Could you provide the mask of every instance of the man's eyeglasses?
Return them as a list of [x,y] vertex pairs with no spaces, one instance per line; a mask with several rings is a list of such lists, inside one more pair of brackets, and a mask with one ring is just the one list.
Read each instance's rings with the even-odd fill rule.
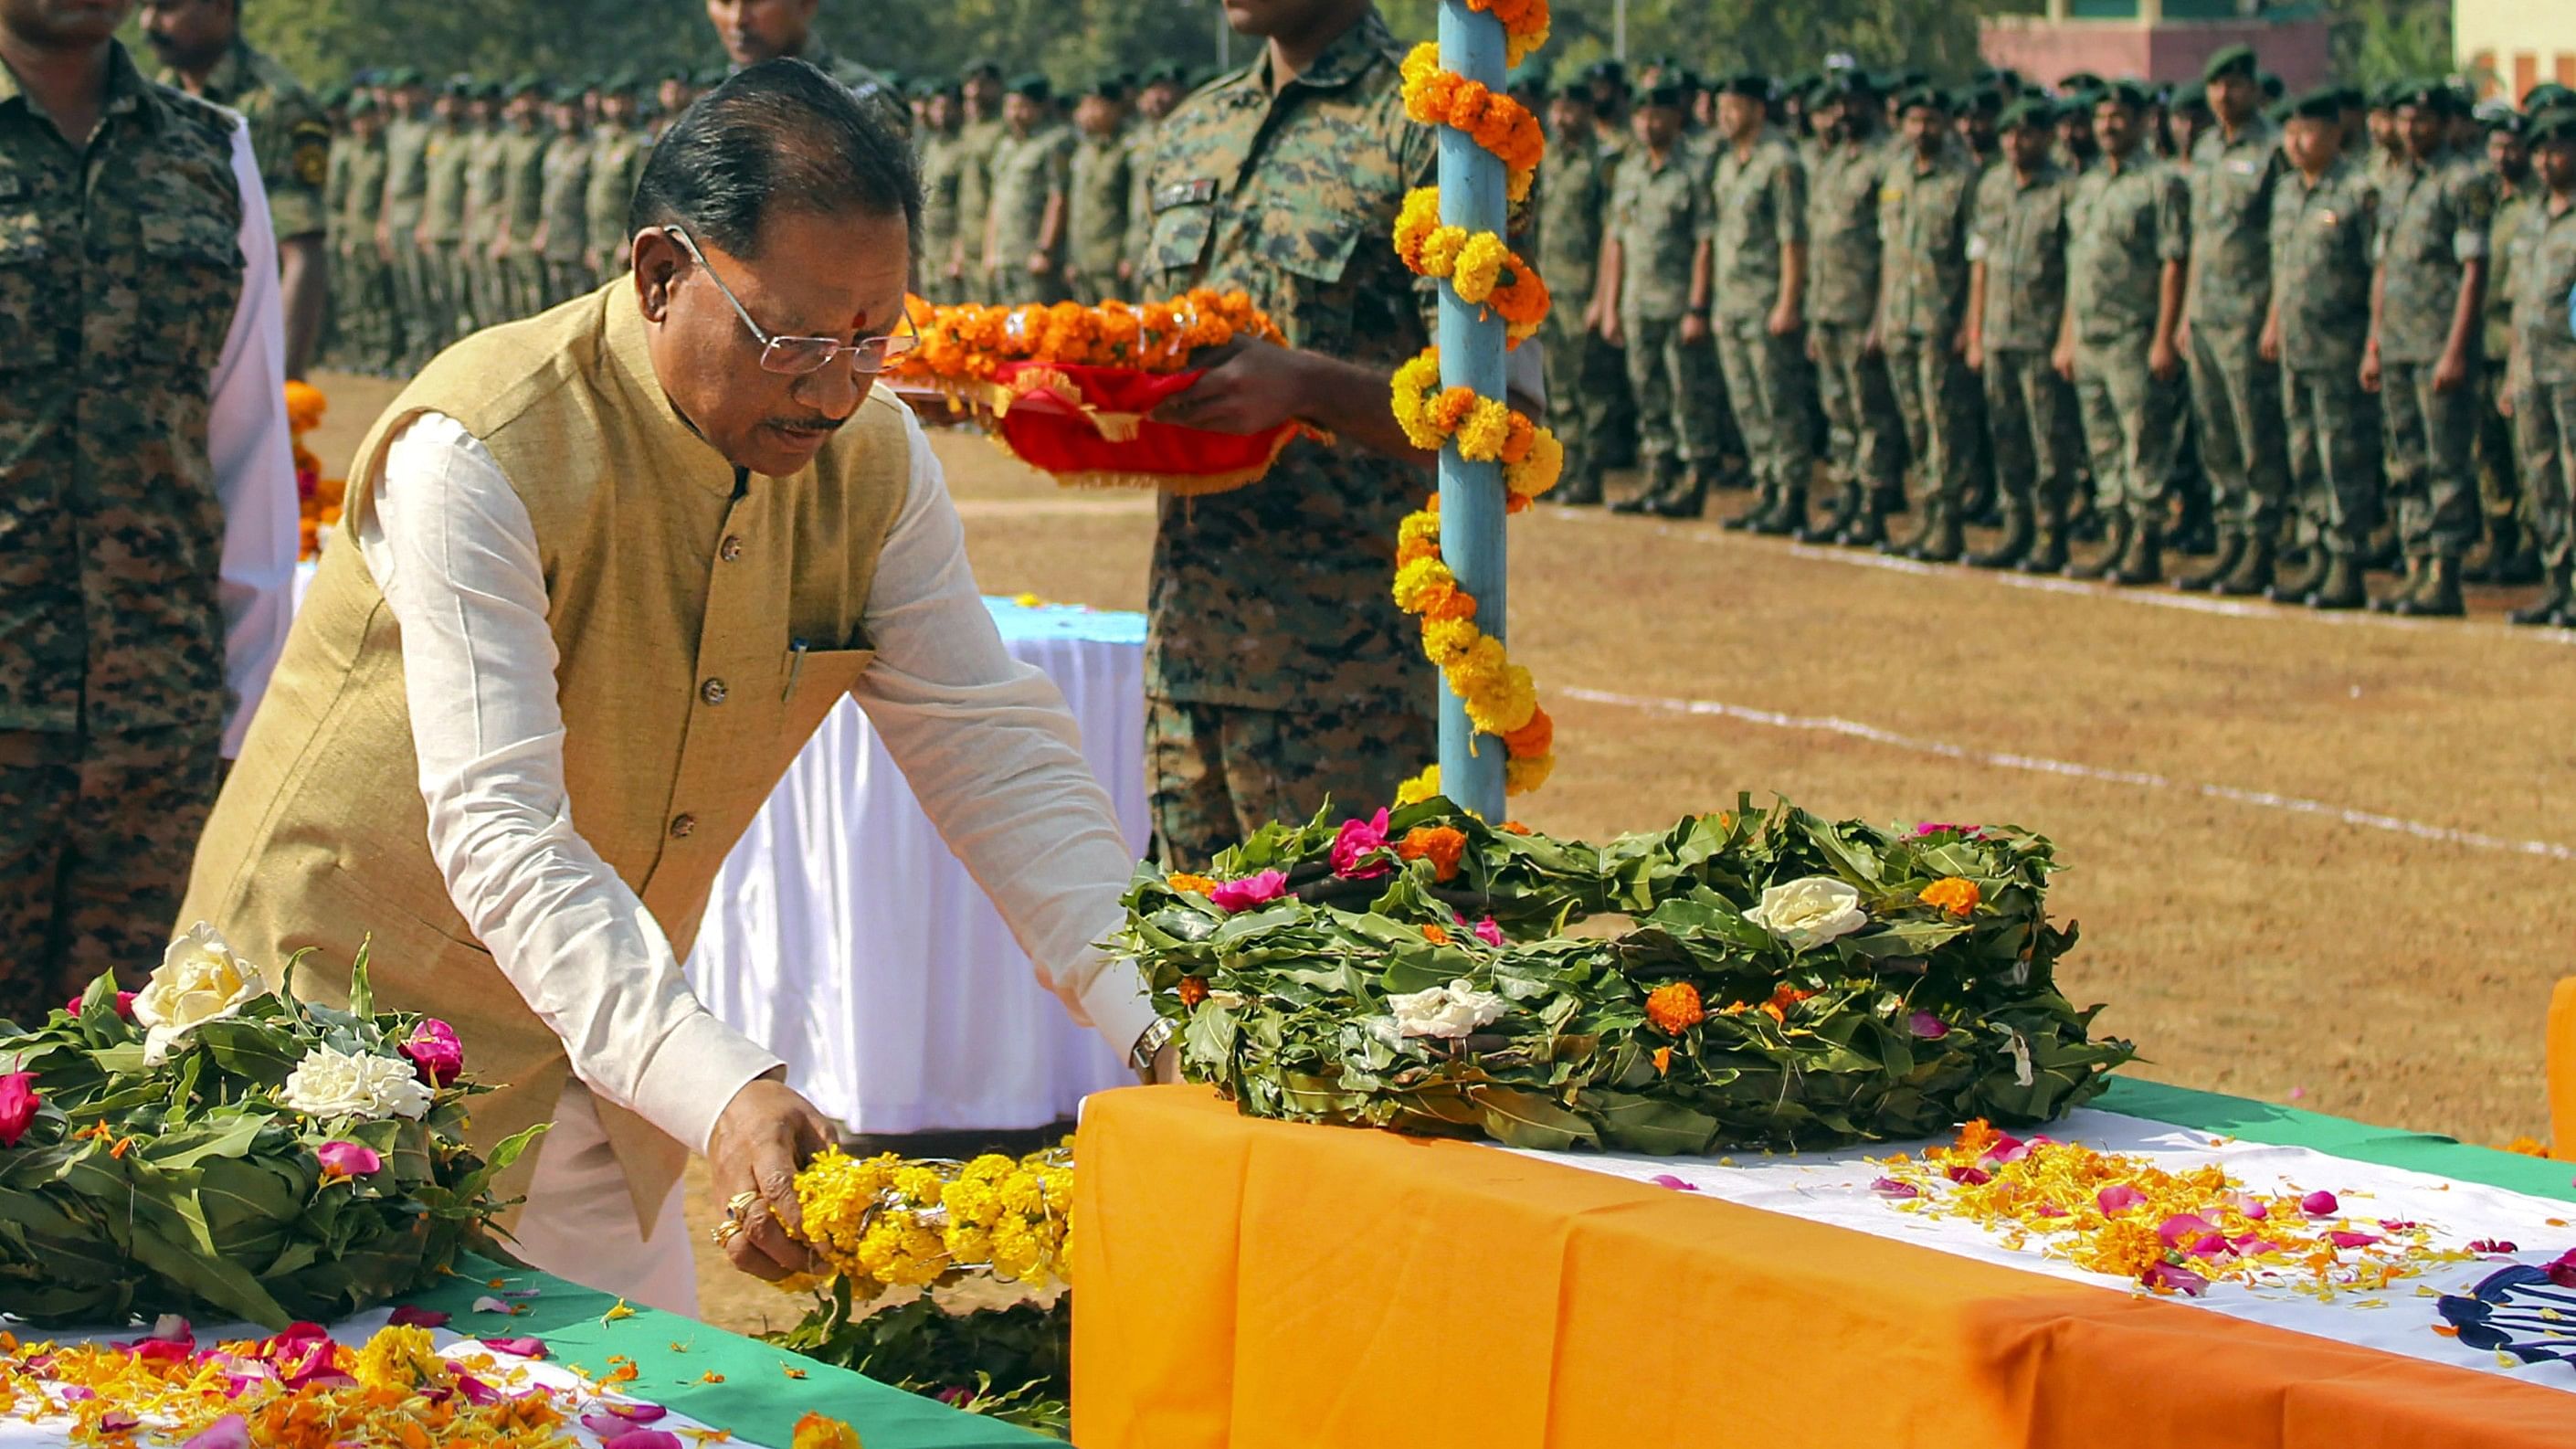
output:
[[907,310],[899,332],[861,338],[852,343],[826,337],[772,335],[761,328],[681,226],[671,225],[663,228],[707,274],[734,309],[744,325],[762,345],[758,364],[764,371],[785,376],[804,376],[818,371],[846,353],[850,355],[855,372],[871,376],[882,371],[891,360],[915,349],[921,341]]

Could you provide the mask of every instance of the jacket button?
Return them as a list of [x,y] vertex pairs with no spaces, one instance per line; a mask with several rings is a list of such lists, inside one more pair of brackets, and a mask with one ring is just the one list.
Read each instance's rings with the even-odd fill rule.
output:
[[728,687],[722,679],[710,678],[703,683],[701,690],[702,699],[709,705],[721,705],[728,696]]
[[722,561],[729,562],[737,561],[742,554],[743,546],[741,538],[737,535],[728,535],[722,540],[719,550],[719,556]]
[[692,834],[695,824],[694,815],[684,813],[674,817],[669,826],[669,834],[674,839],[685,839]]

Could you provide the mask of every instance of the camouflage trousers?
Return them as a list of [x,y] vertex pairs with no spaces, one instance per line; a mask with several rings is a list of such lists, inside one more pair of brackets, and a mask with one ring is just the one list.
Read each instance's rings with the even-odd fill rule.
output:
[[1615,411],[1628,390],[1623,357],[1598,332],[1581,324],[1584,299],[1558,297],[1541,327],[1548,385],[1547,422],[1564,450],[1563,478],[1571,485],[1593,480],[1609,465],[1602,449],[1615,424]]
[[2501,362],[2492,357],[2481,374],[2478,409],[2477,454],[2481,511],[2488,520],[2518,518],[2530,522],[2519,477],[2519,458],[2512,420],[2500,413],[2497,402],[2509,389]]
[[218,739],[212,732],[191,728],[106,736],[0,730],[0,963],[0,1018],[28,1025],[77,994],[97,975],[113,971],[130,990],[157,964],[173,932],[193,853],[219,784]]
[[2276,534],[2288,501],[2288,472],[2281,430],[2280,370],[2259,356],[2259,323],[2243,326],[2194,323],[2186,360],[2199,459],[2210,488],[2213,516],[2230,525],[2266,538]]
[[346,242],[336,260],[333,308],[336,360],[342,365],[363,370],[390,366],[400,345],[399,316],[395,308],[390,273],[370,238]]
[[2370,395],[2361,388],[2355,368],[2345,364],[2303,368],[2284,364],[2281,372],[2288,468],[2301,542],[2317,543],[2334,555],[2361,553],[2381,516],[2378,416]]
[[1678,418],[1682,458],[1699,466],[1712,469],[1721,459],[1747,459],[1748,453],[1735,411],[1733,398],[1714,346],[1706,342],[1696,345],[1681,345],[1680,361],[1681,404]]
[[2545,564],[2563,571],[2576,561],[2576,437],[2576,382],[2554,383],[2521,382],[2514,386],[2512,428],[2519,459],[2525,514]]
[[1079,270],[1074,278],[1063,283],[1070,299],[1088,306],[1096,306],[1108,300],[1125,298],[1129,287],[1118,278],[1115,261],[1107,265]]
[[1146,744],[1156,859],[1169,868],[1198,869],[1270,821],[1307,821],[1330,800],[1352,814],[1391,804],[1398,785],[1435,759],[1436,723],[1428,710],[1332,708],[1275,711],[1147,697]]
[[531,316],[546,309],[549,304],[547,263],[541,255],[521,245],[516,245],[503,262],[504,284],[511,309],[508,320]]
[[1696,434],[1684,419],[1696,377],[1687,371],[1689,354],[1702,350],[1681,341],[1681,318],[1654,319],[1631,315],[1621,319],[1629,384],[1637,406],[1638,453],[1641,464],[1653,469],[1660,460],[1678,457],[1686,465],[1700,460],[1690,448]]
[[1976,378],[1946,336],[1899,334],[1884,338],[1886,368],[1906,438],[1918,501],[1938,500],[1955,507],[1965,495],[1977,454],[1975,439],[1984,427]]
[[2395,512],[2400,538],[2409,557],[2439,557],[2457,561],[2473,546],[2481,532],[2474,455],[2480,389],[2475,371],[2449,394],[2435,391],[2433,362],[2384,362],[2381,389],[2386,467],[2385,496]]
[[396,227],[393,233],[393,258],[388,267],[390,289],[402,340],[401,364],[414,368],[427,361],[439,343],[440,286],[432,265],[432,255],[415,244],[408,228]]
[[1865,350],[1865,326],[1817,323],[1809,329],[1817,367],[1817,386],[1827,426],[1827,464],[1836,484],[1862,483],[1878,494],[1892,491],[1901,485],[1902,426],[1883,359]]
[[2140,337],[2110,343],[2078,343],[2074,383],[2082,426],[2094,474],[2097,506],[2107,511],[2127,511],[2159,519],[2173,469],[2173,450],[2179,446],[2184,399],[2179,380],[2157,380],[2149,366],[2147,339]]
[[1805,353],[1803,332],[1784,337],[1771,334],[1764,315],[1718,319],[1715,324],[1716,350],[1751,473],[1766,498],[1779,498],[1787,488],[1805,489],[1812,480],[1815,459],[1809,425],[1814,383]]
[[2005,498],[2034,511],[2062,511],[2073,497],[2084,448],[2074,392],[2055,369],[2050,352],[2044,349],[1995,349],[1984,354],[1981,381],[1998,484]]

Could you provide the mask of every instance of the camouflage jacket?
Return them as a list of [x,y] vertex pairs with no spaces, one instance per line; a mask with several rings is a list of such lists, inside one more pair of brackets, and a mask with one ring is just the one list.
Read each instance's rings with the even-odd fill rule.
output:
[[1712,192],[1714,248],[1712,264],[1713,312],[1720,319],[1765,318],[1778,303],[1782,285],[1782,250],[1808,240],[1806,174],[1796,151],[1776,133],[1765,131],[1746,155],[1732,145],[1722,145],[1718,151]]
[[1067,174],[1066,258],[1093,280],[1114,282],[1117,267],[1125,255],[1130,189],[1130,156],[1123,133],[1097,137],[1083,135],[1075,142]]
[[[2376,250],[2382,276],[2379,330],[2380,353],[2385,362],[2412,364],[2437,362],[2448,343],[2467,262],[2487,257],[2493,200],[2486,168],[2464,157],[2444,155],[2426,164],[2409,164],[2391,171],[2381,195]],[[2473,328],[2469,344],[2474,347],[2481,338]]]
[[226,523],[208,451],[211,385],[241,296],[245,263],[238,238],[245,208],[232,166],[233,116],[145,79],[121,44],[111,46],[101,120],[85,148],[75,149],[0,65],[0,423],[0,730],[114,734],[153,729],[219,730],[229,708],[218,564]]
[[540,213],[546,233],[546,257],[559,261],[579,260],[588,245],[587,190],[591,150],[590,138],[576,133],[560,133],[547,141],[541,160]]
[[473,137],[469,130],[440,126],[432,131],[426,151],[426,184],[422,213],[432,242],[451,242],[463,236],[466,211],[467,174],[470,163]]
[[1883,335],[1947,339],[1955,337],[1964,319],[1968,295],[1967,238],[1980,170],[1971,155],[1952,141],[1926,167],[1909,150],[1891,163],[1883,175],[1880,193],[1881,285],[1878,325]]
[[[1048,201],[1066,193],[1076,135],[1069,126],[1052,125],[1023,137],[1008,137],[992,162],[992,202],[985,264],[1008,272],[1016,270],[1037,251]],[[1063,228],[1059,227],[1053,254],[1060,259],[1064,250]]]
[[635,190],[647,155],[643,133],[634,126],[603,125],[591,141],[584,204],[587,249],[612,266],[618,250],[629,238],[626,229]]
[[2051,352],[2058,339],[2066,301],[2069,218],[2074,179],[2051,159],[2045,159],[2026,183],[2008,163],[1990,169],[1979,183],[1967,256],[1985,267],[1986,287],[1980,334],[1984,349]]
[[[1126,203],[1126,231],[1122,244],[1122,254],[1140,278],[1147,272],[1151,238],[1151,164],[1160,128],[1157,123],[1139,119],[1126,132],[1128,191]],[[1131,300],[1160,300],[1139,297]]]
[[2190,250],[2188,189],[2183,173],[2140,148],[2115,172],[2106,159],[2075,182],[2071,203],[2068,251],[2069,307],[2076,321],[2076,338],[2081,343],[2146,345],[2160,314],[2162,269],[2166,263],[2186,261]]
[[1611,158],[1584,136],[1551,147],[1536,180],[1536,232],[1532,242],[1534,260],[1551,293],[1552,311],[1578,316],[1588,305],[1607,228],[1612,178]]
[[2518,186],[2495,180],[2497,204],[2489,226],[2488,262],[2489,270],[2482,312],[2485,357],[2500,364],[2511,350],[2514,297],[2512,271],[2521,233],[2545,213],[2546,191],[2533,176]]
[[370,257],[374,256],[375,223],[382,214],[386,158],[384,140],[381,134],[371,138],[346,137],[339,145],[349,153],[342,181],[344,189],[336,216],[336,240],[343,249],[363,248]]
[[961,185],[964,149],[956,132],[933,132],[919,139],[917,153],[924,200],[922,223],[922,256],[917,268],[923,280],[944,276],[959,234]]
[[2190,235],[2192,247],[2186,314],[2195,325],[2260,329],[2270,301],[2270,211],[2281,176],[2289,169],[2276,126],[2258,116],[2231,143],[2215,124],[2196,143],[2190,161]]
[[958,214],[960,231],[965,239],[965,265],[971,271],[981,266],[991,214],[993,168],[997,154],[1010,137],[1007,124],[995,117],[964,123],[957,134]]
[[[200,98],[241,114],[249,126],[252,147],[270,207],[275,234],[282,239],[322,233],[330,217],[324,198],[332,136],[322,107],[283,66],[239,40],[207,76]],[[179,85],[177,74],[165,68],[157,77],[163,85]]]
[[2576,204],[2553,214],[2551,199],[2530,204],[2533,212],[2517,236],[2513,269],[2513,302],[2512,323],[2515,381],[2552,386],[2576,385],[2576,335],[2571,335],[2568,311],[2570,292],[2576,290]]
[[1813,322],[1864,329],[1873,321],[1878,300],[1881,257],[1879,195],[1886,154],[1875,136],[1856,146],[1848,143],[1829,146],[1809,188],[1809,262],[1806,312]]
[[421,217],[427,183],[427,152],[433,128],[429,121],[396,116],[385,127],[386,171],[384,202],[386,219],[399,238],[405,238]]
[[468,131],[468,165],[466,177],[466,240],[487,245],[505,231],[502,208],[508,162],[507,130],[498,126]]
[[1657,320],[1678,319],[1690,310],[1692,275],[1697,249],[1711,234],[1710,197],[1703,159],[1676,143],[1660,162],[1642,146],[1621,166],[1613,189],[1610,227],[1620,253],[1618,310],[1623,317]]
[[541,127],[524,132],[510,127],[501,136],[501,189],[497,202],[500,234],[507,234],[516,249],[528,245],[544,215],[544,162],[549,139],[548,131]]
[[2366,165],[2347,156],[2339,158],[2313,185],[2296,169],[2284,175],[2274,198],[2272,221],[2272,270],[2275,304],[2281,323],[2280,352],[2284,367],[2304,371],[2358,369],[2368,328],[2378,199]]
[[[1153,163],[1152,296],[1200,286],[1242,290],[1277,321],[1291,345],[1389,372],[1428,343],[1437,292],[1410,274],[1387,240],[1407,191],[1435,180],[1437,139],[1404,117],[1398,67],[1404,51],[1373,9],[1273,94],[1268,55],[1194,94],[1163,121]],[[1259,483],[1231,492],[1163,503],[1149,590],[1148,693],[1178,700],[1267,710],[1429,708],[1435,679],[1389,590],[1399,519],[1426,495],[1430,478],[1417,464],[1344,445],[1293,442]]]

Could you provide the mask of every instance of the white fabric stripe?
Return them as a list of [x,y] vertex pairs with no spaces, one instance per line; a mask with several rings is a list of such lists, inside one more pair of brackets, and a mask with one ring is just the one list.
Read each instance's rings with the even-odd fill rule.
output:
[[1561,698],[1596,704],[1725,719],[1774,728],[1838,735],[1904,750],[2003,768],[2158,790],[2180,791],[2244,805],[2330,819],[2348,825],[2482,850],[2538,856],[2556,860],[2576,860],[2576,846],[2544,840],[2522,840],[2442,826],[2318,800],[2215,783],[2183,780],[2152,772],[2111,768],[2024,754],[1988,750],[1901,733],[1832,715],[1798,715],[1717,701],[1635,695],[1570,686],[1551,691]]

